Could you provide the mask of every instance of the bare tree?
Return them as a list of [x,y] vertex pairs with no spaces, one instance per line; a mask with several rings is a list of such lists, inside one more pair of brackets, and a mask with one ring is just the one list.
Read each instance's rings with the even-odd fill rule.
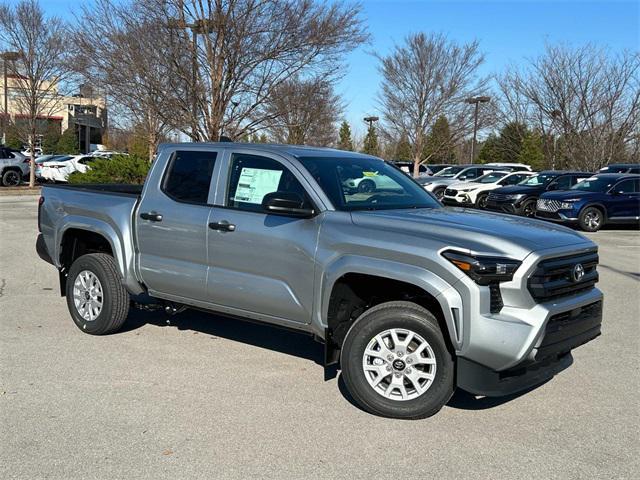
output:
[[[116,112],[119,123],[142,132],[147,138],[149,161],[153,158],[159,142],[171,129],[181,127],[179,118],[172,117],[172,112],[178,109],[179,99],[187,94],[172,78],[176,65],[167,65],[167,59],[172,54],[159,48],[168,32],[156,23],[146,18],[146,11],[137,4],[126,4],[109,0],[98,0],[90,7],[83,7],[80,27],[73,35],[78,50],[73,62],[78,72],[93,83],[102,86],[112,101],[111,112]],[[182,68],[190,68],[187,62]]]
[[414,166],[414,176],[418,175],[420,163],[427,161],[423,156],[426,139],[429,129],[441,115],[450,119],[451,127],[452,141],[465,135],[468,131],[472,116],[469,111],[469,106],[463,103],[464,99],[480,92],[485,86],[486,80],[478,78],[477,70],[484,60],[477,42],[461,45],[451,41],[445,35],[417,33],[407,37],[404,45],[395,47],[394,51],[388,56],[375,55],[381,63],[379,69],[383,77],[380,101],[386,128],[394,138],[400,138],[403,134],[407,135],[412,146]]
[[526,116],[529,124],[537,129],[547,138],[555,138],[552,155],[555,159],[557,152],[561,148],[563,157],[562,166],[593,171],[607,163],[637,154],[637,142],[640,118],[640,55],[636,52],[625,52],[612,56],[605,50],[589,45],[576,48],[547,45],[545,53],[532,60],[520,71],[511,68],[501,79],[503,98],[512,97],[513,110],[518,110]]
[[67,59],[69,48],[65,26],[61,19],[54,17],[46,18],[43,11],[36,0],[23,0],[14,6],[4,3],[0,4],[0,48],[18,53],[18,60],[9,64],[13,90],[12,101],[18,117],[13,125],[27,141],[31,152],[30,179],[29,183],[32,188],[35,183],[35,163],[34,154],[37,135],[44,130],[42,122],[60,107],[58,89],[68,76]]
[[[172,116],[181,118],[181,123],[192,128],[180,128],[195,139],[216,140],[222,134],[237,138],[252,133],[273,119],[273,112],[265,107],[274,91],[284,82],[295,76],[302,78],[318,77],[326,79],[340,72],[342,56],[368,39],[360,17],[360,6],[307,0],[140,0],[148,20],[167,32],[158,48],[168,55],[165,61],[171,62],[174,85],[189,94],[178,98]],[[194,68],[183,68],[191,62]]]
[[341,99],[334,91],[333,84],[321,78],[313,78],[305,80],[295,77],[282,83],[274,88],[265,106],[266,117],[273,118],[267,125],[267,129],[276,142],[294,144],[306,144],[320,146],[329,146],[335,144],[336,134],[336,123],[342,115],[343,107]]

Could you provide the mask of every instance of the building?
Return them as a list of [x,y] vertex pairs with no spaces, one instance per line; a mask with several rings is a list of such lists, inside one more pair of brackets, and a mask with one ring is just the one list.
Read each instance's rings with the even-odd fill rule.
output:
[[[42,89],[46,92],[43,96],[45,105],[38,119],[36,146],[40,146],[46,132],[52,129],[60,134],[71,128],[78,137],[81,152],[85,153],[90,151],[90,145],[102,143],[102,139],[107,126],[107,111],[105,99],[97,95],[89,85],[82,85],[78,94],[69,96],[59,94],[57,85],[48,84]],[[6,82],[8,87],[6,90],[4,78],[0,76],[0,93],[2,100],[2,131],[3,143],[5,142],[7,133],[11,125],[17,125],[15,131],[23,134],[27,130],[19,127],[26,117],[20,94],[21,77],[14,75],[7,75]],[[28,144],[28,138],[20,138],[23,143]]]

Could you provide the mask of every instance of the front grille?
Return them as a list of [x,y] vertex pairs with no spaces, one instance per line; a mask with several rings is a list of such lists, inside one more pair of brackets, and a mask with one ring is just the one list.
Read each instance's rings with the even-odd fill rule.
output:
[[500,284],[489,284],[490,294],[490,313],[498,313],[504,306],[499,285]]
[[538,199],[537,202],[536,209],[540,211],[555,212],[561,209],[561,202],[557,200],[543,199]]
[[457,190],[455,189],[447,188],[445,191],[445,195],[450,196],[455,196],[457,194]]
[[[598,258],[597,250],[582,254],[548,259],[540,262],[528,281],[528,289],[535,300],[547,300],[572,295],[593,288],[599,279],[597,270]],[[582,266],[583,274],[581,278],[577,278],[575,274],[577,264]]]

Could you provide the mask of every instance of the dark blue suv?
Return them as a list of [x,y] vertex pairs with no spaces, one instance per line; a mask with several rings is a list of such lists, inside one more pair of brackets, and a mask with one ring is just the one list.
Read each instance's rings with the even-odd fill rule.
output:
[[582,230],[592,232],[599,230],[606,223],[640,223],[640,175],[624,174],[598,174],[574,185],[571,190],[545,193],[537,200],[536,217],[547,220],[570,224],[578,224]]

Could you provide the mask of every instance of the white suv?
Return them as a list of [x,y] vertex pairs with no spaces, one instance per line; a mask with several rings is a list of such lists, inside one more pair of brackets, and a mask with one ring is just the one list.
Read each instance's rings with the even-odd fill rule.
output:
[[514,185],[534,174],[533,172],[523,171],[514,172],[498,171],[492,171],[476,179],[472,182],[460,182],[449,185],[445,191],[442,200],[445,205],[468,206],[474,206],[478,208],[484,208],[486,204],[486,200],[490,191],[503,186]]

